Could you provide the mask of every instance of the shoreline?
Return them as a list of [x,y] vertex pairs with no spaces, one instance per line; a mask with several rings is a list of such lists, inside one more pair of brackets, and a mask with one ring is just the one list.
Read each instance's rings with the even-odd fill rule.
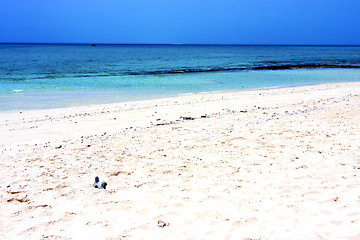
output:
[[[110,105],[128,103],[133,103],[147,101],[153,101],[165,99],[178,98],[195,95],[209,94],[228,93],[239,93],[244,92],[274,90],[278,89],[295,88],[301,87],[321,85],[332,84],[343,84],[360,82],[360,81],[336,82],[327,82],[313,83],[289,85],[279,86],[261,87],[240,89],[230,90],[220,90],[208,91],[192,92],[163,95],[154,97],[146,98],[141,98],[133,100],[124,100],[112,102],[98,103],[84,104],[86,103],[80,105],[66,106],[43,108],[18,109],[8,110],[0,110],[0,114],[5,113],[19,112],[32,111],[36,111],[62,109],[78,108],[95,106]],[[311,68],[307,70],[312,70]]]
[[[0,111],[0,129],[10,130],[4,126],[4,122],[10,122],[14,120],[19,121],[15,124],[20,124],[22,118],[24,123],[25,117],[30,117],[27,121],[28,123],[37,122],[48,122],[47,128],[52,128],[53,121],[58,121],[59,118],[64,119],[68,118],[70,122],[78,123],[79,119],[80,118],[88,116],[93,118],[94,120],[96,115],[101,115],[108,114],[111,112],[116,115],[116,113],[121,113],[121,111],[131,111],[135,108],[141,109],[164,107],[175,105],[181,105],[177,103],[179,102],[188,104],[192,101],[198,102],[206,98],[209,100],[214,102],[223,100],[223,96],[230,96],[241,97],[248,96],[252,97],[262,92],[283,91],[301,91],[302,88],[311,88],[315,87],[324,88],[328,86],[331,88],[341,85],[358,85],[360,82],[342,82],[338,83],[334,83],[316,84],[297,86],[254,89],[248,89],[243,91],[239,90],[232,90],[211,92],[193,93],[182,95],[160,98],[140,100],[119,102],[114,103],[96,104],[77,106],[56,108],[40,109]],[[4,137],[0,138],[0,145],[9,140]],[[167,121],[175,121],[179,119],[181,114],[177,117],[170,116],[174,119]],[[36,129],[39,127],[35,125],[30,127],[30,129]],[[84,134],[88,130],[86,125],[83,130]],[[115,115],[112,119],[119,120]],[[16,142],[21,142],[21,140],[17,138]],[[128,127],[128,128],[133,126],[123,125]],[[157,121],[153,120],[150,124]],[[122,121],[123,124],[128,121]],[[205,111],[202,115],[206,115]],[[195,113],[198,115],[202,113]],[[73,127],[69,125],[66,127]]]
[[[17,238],[38,239],[46,238],[79,239],[304,239],[356,239],[360,237],[360,232],[357,227],[360,223],[360,195],[355,191],[359,188],[360,150],[360,82],[348,82],[311,85],[285,88],[193,94],[168,98],[65,108],[0,112],[1,149],[0,164],[0,198],[3,203],[0,209],[1,239]],[[95,175],[109,184],[106,190],[91,188]]]
[[[104,85],[105,88],[83,90],[80,88],[75,88],[70,91],[64,91],[57,89],[50,89],[38,91],[19,87],[12,89],[21,93],[8,93],[1,96],[0,112],[17,111],[39,109],[48,109],[74,107],[103,104],[149,100],[174,97],[191,94],[196,94],[204,92],[250,91],[257,90],[294,87],[311,85],[359,81],[359,71],[354,69],[338,69],[320,68],[315,70],[311,69],[276,70],[242,71],[219,72],[210,74],[208,80],[203,79],[199,82],[193,88],[189,88],[196,77],[204,78],[204,76],[190,75],[186,74],[180,75],[175,85],[169,81],[171,75],[163,75],[167,80],[160,85],[161,90],[157,90],[152,85],[147,89],[136,85],[135,83],[130,83],[128,92],[123,88],[114,88],[117,90],[109,90],[111,86]],[[176,84],[181,82],[184,85],[177,90]],[[271,84],[266,81],[266,79],[274,79]],[[231,82],[234,77],[236,83]],[[160,79],[151,79],[155,82]],[[214,81],[220,81],[220,83],[214,83]],[[203,83],[205,87],[201,87]],[[338,79],[343,79],[339,82]]]

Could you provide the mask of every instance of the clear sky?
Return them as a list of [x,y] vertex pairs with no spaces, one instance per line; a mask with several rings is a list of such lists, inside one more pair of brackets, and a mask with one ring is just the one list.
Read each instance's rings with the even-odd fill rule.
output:
[[164,44],[168,43],[201,44],[306,44],[345,45],[360,45],[360,0],[189,0],[0,0],[0,42],[15,43],[145,43]]

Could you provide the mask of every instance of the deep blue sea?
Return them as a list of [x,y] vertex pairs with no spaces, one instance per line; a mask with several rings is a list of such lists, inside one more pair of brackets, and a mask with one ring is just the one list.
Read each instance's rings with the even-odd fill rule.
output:
[[169,97],[184,94],[204,92],[272,88],[334,82],[360,81],[360,46],[233,46],[211,45],[72,45],[0,44],[0,111],[9,110],[52,108],[83,105],[147,99]]

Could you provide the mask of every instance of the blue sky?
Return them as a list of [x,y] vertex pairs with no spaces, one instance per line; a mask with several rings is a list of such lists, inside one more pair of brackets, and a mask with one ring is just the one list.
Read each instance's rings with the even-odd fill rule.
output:
[[168,43],[201,44],[295,44],[360,45],[360,0],[206,0],[68,0],[0,0],[0,42],[19,43],[155,43],[164,44]]

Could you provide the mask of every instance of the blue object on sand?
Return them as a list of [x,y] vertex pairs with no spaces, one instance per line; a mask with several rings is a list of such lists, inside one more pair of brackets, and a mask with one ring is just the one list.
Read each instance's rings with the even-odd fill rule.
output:
[[94,181],[93,187],[100,189],[106,189],[107,183],[104,181],[101,182],[101,184],[98,176],[95,177],[95,183]]

